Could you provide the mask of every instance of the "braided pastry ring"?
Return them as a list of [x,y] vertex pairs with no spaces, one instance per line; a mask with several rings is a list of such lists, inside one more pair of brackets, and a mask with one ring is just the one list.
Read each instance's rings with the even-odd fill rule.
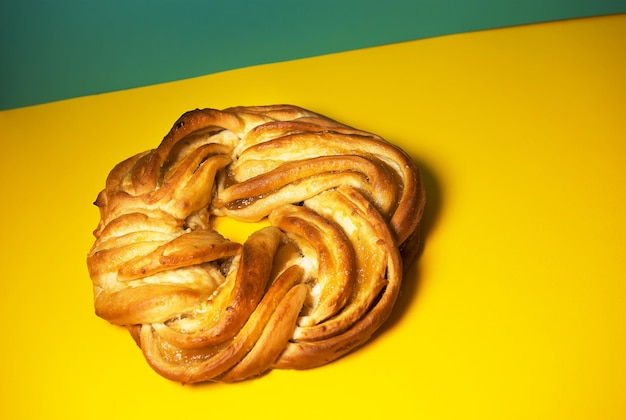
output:
[[[101,217],[86,263],[93,283],[95,314],[113,323],[127,327],[152,368],[166,378],[184,383],[210,381],[233,382],[255,377],[273,368],[306,370],[339,358],[367,341],[389,316],[398,294],[404,269],[415,257],[419,239],[418,229],[424,205],[424,192],[416,164],[401,150],[373,134],[357,130],[291,104],[270,106],[193,110],[182,115],[156,149],[137,154],[114,167],[96,201]],[[224,238],[213,227],[214,216],[226,216],[245,222],[268,220],[270,225],[253,233],[242,245]]]

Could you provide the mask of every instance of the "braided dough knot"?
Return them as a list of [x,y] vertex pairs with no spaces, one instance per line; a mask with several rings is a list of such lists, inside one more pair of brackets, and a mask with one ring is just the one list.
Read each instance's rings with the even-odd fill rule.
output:
[[[93,284],[96,315],[128,328],[151,366],[164,377],[184,383],[207,381],[233,382],[257,376],[273,368],[298,369],[317,367],[338,358],[367,341],[389,316],[400,288],[404,268],[415,258],[424,194],[418,170],[412,160],[401,150],[373,134],[357,130],[301,108],[285,105],[194,110],[183,114],[157,148],[141,153],[118,164],[110,173],[96,201],[101,217],[87,262]],[[213,227],[214,216],[226,216],[244,222],[267,220],[270,224],[254,233],[242,244],[224,238]]]

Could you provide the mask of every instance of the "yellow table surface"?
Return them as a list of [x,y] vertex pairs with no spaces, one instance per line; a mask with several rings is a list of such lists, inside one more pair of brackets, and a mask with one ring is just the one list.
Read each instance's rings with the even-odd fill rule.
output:
[[[349,418],[626,419],[626,105],[626,14],[454,35],[231,71],[167,84],[0,112],[2,151],[0,159],[2,260],[0,267],[0,317],[2,322],[0,418],[169,418],[253,418],[344,419]],[[85,259],[99,215],[92,203],[114,164],[133,154],[156,146],[180,114],[195,107],[293,103],[322,113],[340,121],[376,133],[405,148],[421,166],[428,191],[424,253],[404,281],[402,295],[385,330],[362,349],[330,365],[309,371],[274,371],[261,379],[235,384],[181,385],[162,378],[152,371],[126,331],[95,317]]]

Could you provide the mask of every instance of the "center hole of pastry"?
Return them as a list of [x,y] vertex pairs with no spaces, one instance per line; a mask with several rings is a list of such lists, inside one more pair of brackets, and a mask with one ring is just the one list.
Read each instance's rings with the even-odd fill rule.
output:
[[264,219],[258,222],[245,222],[237,220],[227,216],[215,216],[211,218],[211,227],[224,237],[234,242],[243,244],[251,234],[265,227],[270,225],[268,220]]

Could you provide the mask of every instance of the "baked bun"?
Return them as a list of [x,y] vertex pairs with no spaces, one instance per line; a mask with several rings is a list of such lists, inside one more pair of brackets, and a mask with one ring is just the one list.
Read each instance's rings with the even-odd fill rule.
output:
[[[101,217],[87,261],[93,285],[96,315],[129,329],[151,367],[166,378],[184,383],[208,381],[232,382],[254,377],[274,368],[305,369],[327,364],[366,342],[390,315],[400,287],[404,269],[416,255],[419,225],[424,205],[424,192],[416,165],[404,152],[376,135],[355,129],[299,107],[282,105],[194,110],[183,114],[157,148],[131,157],[114,167],[97,199]],[[213,227],[214,216],[225,216],[244,222],[268,220],[270,225],[255,232],[242,244],[224,238]]]

